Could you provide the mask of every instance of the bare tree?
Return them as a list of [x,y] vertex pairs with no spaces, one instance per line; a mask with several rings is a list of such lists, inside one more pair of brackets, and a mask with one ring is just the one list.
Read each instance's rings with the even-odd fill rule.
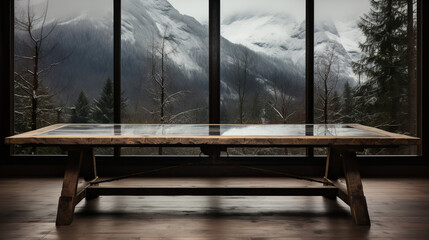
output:
[[250,77],[250,71],[253,66],[254,61],[250,54],[249,49],[244,47],[239,49],[234,60],[234,69],[235,85],[238,96],[238,121],[240,124],[244,123],[244,104],[246,100],[248,88]]
[[291,91],[290,90],[295,88],[290,82],[283,79],[279,79],[277,72],[271,78],[272,83],[271,96],[267,97],[270,108],[274,111],[276,116],[281,119],[281,123],[287,123],[290,118],[297,112],[292,109],[294,98],[290,95],[286,93]]
[[[171,110],[173,105],[178,104],[181,99],[191,92],[187,90],[172,91],[169,82],[171,79],[170,72],[168,66],[169,58],[169,54],[173,52],[174,48],[168,51],[167,44],[175,41],[171,34],[169,34],[168,27],[165,28],[159,40],[156,40],[153,33],[152,43],[150,53],[150,67],[151,69],[149,78],[152,84],[152,87],[148,88],[149,93],[156,105],[153,110],[151,110],[143,106],[144,110],[156,118],[158,123],[165,124],[186,121],[190,114],[201,109],[201,108],[188,109],[180,112],[172,112]],[[162,156],[162,149],[160,146],[158,153]]]
[[[40,115],[46,113],[51,113],[59,118],[60,111],[53,106],[51,99],[53,95],[42,83],[43,78],[51,69],[59,64],[63,59],[57,62],[47,63],[43,60],[52,53],[55,45],[48,49],[46,48],[45,43],[46,39],[49,38],[56,28],[56,22],[46,23],[48,10],[48,1],[39,15],[35,14],[28,0],[26,11],[23,11],[20,16],[15,18],[15,26],[17,30],[22,32],[27,36],[27,40],[23,41],[27,47],[28,53],[20,55],[20,54],[15,55],[21,64],[17,64],[18,71],[15,71],[15,97],[21,105],[16,107],[15,113],[24,116],[28,111],[30,116],[30,121],[29,126],[32,131],[38,128],[38,123],[42,123],[46,118],[41,119]],[[49,121],[44,124],[49,124]]]
[[331,120],[330,117],[333,113],[329,113],[329,107],[333,101],[337,101],[339,99],[334,99],[336,87],[339,79],[339,64],[337,55],[338,55],[335,45],[331,44],[332,45],[328,45],[324,51],[316,57],[315,69],[316,79],[316,110],[322,112],[321,117],[321,122],[327,124]]

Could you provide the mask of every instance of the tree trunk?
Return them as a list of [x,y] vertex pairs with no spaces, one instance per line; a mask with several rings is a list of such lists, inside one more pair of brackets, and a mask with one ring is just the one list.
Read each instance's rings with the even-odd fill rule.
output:
[[33,81],[31,101],[31,130],[36,130],[37,128],[37,115],[38,101],[37,97],[38,85],[38,71],[39,53],[39,49],[37,43],[36,44],[35,49],[34,64]]
[[[160,108],[160,123],[163,124],[165,123],[164,109],[165,105],[165,71],[164,67],[165,49],[165,36],[163,36],[161,48],[161,84],[160,88],[161,88]],[[158,155],[162,155],[163,154],[163,150],[162,147],[159,147],[158,150]]]
[[324,104],[323,108],[324,114],[323,112],[324,116],[324,124],[327,124],[328,122],[328,96],[329,98],[328,93],[328,88],[327,83],[328,85],[327,81],[328,83],[328,78],[327,76],[324,80]]

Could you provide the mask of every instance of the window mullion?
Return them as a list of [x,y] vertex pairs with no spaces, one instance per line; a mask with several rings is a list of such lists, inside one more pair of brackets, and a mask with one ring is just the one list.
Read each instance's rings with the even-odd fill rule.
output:
[[209,124],[216,124],[220,123],[220,0],[209,0]]

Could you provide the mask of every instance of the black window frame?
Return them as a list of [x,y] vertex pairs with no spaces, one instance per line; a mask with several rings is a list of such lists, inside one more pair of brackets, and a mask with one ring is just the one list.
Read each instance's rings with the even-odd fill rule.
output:
[[[17,160],[20,156],[12,156],[12,147],[5,144],[5,137],[13,135],[14,131],[14,98],[13,100],[14,79],[14,0],[1,1],[0,27],[0,70],[2,77],[0,82],[1,100],[0,108],[1,118],[1,133],[0,138],[2,160]],[[220,123],[220,13],[220,4],[221,0],[207,0],[209,3],[209,45],[209,123]],[[394,155],[388,156],[399,159],[409,159],[422,160],[429,156],[427,152],[427,144],[424,140],[425,123],[428,122],[423,113],[424,106],[427,99],[422,93],[427,90],[427,85],[422,80],[425,76],[425,69],[422,67],[425,60],[423,53],[423,34],[422,34],[424,22],[423,12],[424,6],[422,0],[417,0],[417,68],[418,100],[417,137],[422,138],[422,144],[418,150],[418,155],[408,156],[396,156]],[[306,102],[305,106],[306,112],[305,121],[310,124],[313,123],[314,111],[314,0],[306,0]],[[113,0],[113,13],[114,42],[113,46],[114,58],[114,123],[120,123],[121,121],[121,42],[121,0]],[[121,156],[119,147],[116,147],[114,153],[115,158],[126,158],[125,156]],[[307,158],[314,158],[312,148],[307,149]],[[370,156],[369,159],[385,159],[385,156]],[[284,159],[284,157],[272,157],[272,159]],[[38,156],[32,156],[34,159]]]

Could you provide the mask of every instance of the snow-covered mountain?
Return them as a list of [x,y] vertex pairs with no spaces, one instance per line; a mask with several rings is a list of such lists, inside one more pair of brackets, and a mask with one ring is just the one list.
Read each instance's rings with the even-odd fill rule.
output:
[[305,24],[286,14],[278,14],[242,15],[234,15],[223,20],[221,27],[221,32],[222,36],[234,43],[242,44],[254,51],[278,58],[286,62],[289,61],[298,66],[304,71],[305,59]]
[[[285,67],[297,67],[305,72],[305,21],[298,20],[292,16],[285,13],[265,14],[247,16],[245,15],[238,15],[229,17],[222,22],[222,36],[234,43],[242,44],[256,52],[268,55],[280,59],[285,62]],[[362,34],[354,21],[346,22],[336,22],[326,19],[318,19],[315,23],[315,57],[321,54],[330,46],[335,46],[340,67],[340,76],[343,81],[355,82],[356,77],[351,68],[351,62],[357,60],[360,56],[360,51],[357,42],[362,39]]]
[[[153,44],[159,42],[164,37],[170,72],[171,84],[178,89],[190,89],[199,98],[192,101],[207,101],[208,83],[208,28],[192,17],[180,14],[167,0],[127,0],[122,5],[122,89],[131,102],[146,95],[144,80],[149,76]],[[270,78],[275,71],[283,81],[295,82],[296,88],[287,93],[297,98],[303,98],[296,89],[305,89],[305,23],[287,15],[277,14],[272,15],[262,14],[249,16],[233,16],[222,21],[221,58],[222,101],[227,101],[236,97],[234,77],[234,60],[239,52],[247,49],[254,62],[250,71],[252,82],[248,85],[255,91],[267,90],[270,86]],[[46,44],[51,45],[57,44],[54,52],[45,59],[46,62],[53,62],[60,57],[71,54],[64,62],[51,71],[45,81],[50,87],[61,91],[62,100],[72,104],[82,89],[92,98],[96,98],[106,78],[113,76],[113,28],[111,12],[102,16],[93,16],[83,13],[58,22],[55,31]],[[342,75],[346,81],[352,81],[354,76],[349,65],[359,54],[357,47],[348,38],[356,37],[356,28],[350,25],[341,25],[340,28],[330,22],[316,23],[315,46],[316,53],[329,43],[335,43],[340,53]],[[26,48],[16,44],[17,52],[23,52]],[[17,40],[24,38],[24,34],[16,32]],[[339,29],[347,34],[342,35]]]
[[[207,52],[208,40],[208,29],[192,17],[180,14],[167,0],[134,0],[122,5],[122,41],[125,49],[121,51],[127,55],[141,53],[151,48],[151,44],[164,36],[170,38],[166,42],[165,51],[169,53],[168,56],[175,64],[189,71],[206,71],[202,67],[192,56],[198,53],[203,54]],[[127,48],[132,48],[135,52],[130,52]]]

